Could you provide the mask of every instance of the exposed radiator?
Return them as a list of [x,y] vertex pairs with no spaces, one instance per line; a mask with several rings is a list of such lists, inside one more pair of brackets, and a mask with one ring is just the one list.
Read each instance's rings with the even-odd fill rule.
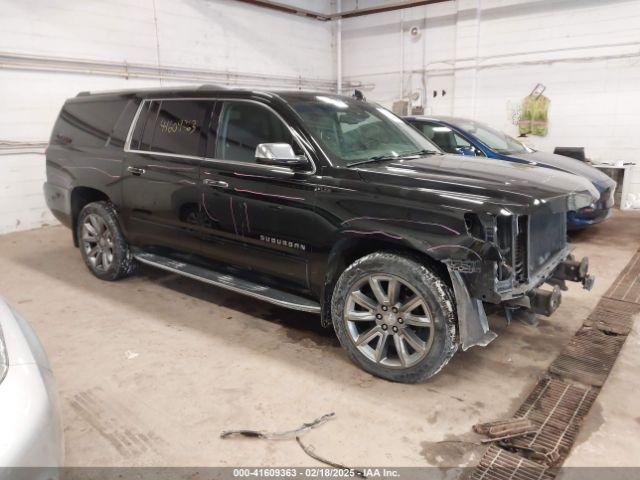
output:
[[515,279],[517,283],[526,283],[528,279],[528,237],[528,216],[520,216],[517,220],[517,232],[514,238],[514,267]]
[[566,244],[566,213],[535,213],[529,217],[529,248],[528,255],[529,273],[533,274],[541,267],[555,254],[564,248]]

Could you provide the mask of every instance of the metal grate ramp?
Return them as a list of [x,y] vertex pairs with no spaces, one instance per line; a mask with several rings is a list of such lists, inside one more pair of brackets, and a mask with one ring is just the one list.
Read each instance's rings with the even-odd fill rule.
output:
[[539,427],[538,433],[512,440],[513,445],[529,448],[551,455],[557,459],[553,463],[565,458],[574,442],[583,418],[585,417],[597,396],[598,390],[591,387],[567,383],[563,381],[544,377],[536,386],[524,403],[515,414],[515,418],[528,418]]
[[474,480],[551,480],[555,476],[547,471],[546,467],[513,453],[507,451],[496,446],[490,446],[481,459],[479,464],[472,472],[470,478]]
[[638,251],[619,275],[604,296],[608,298],[634,303],[640,303],[640,251]]
[[558,472],[556,468],[567,457],[579,431],[582,421],[589,411],[612,368],[626,339],[632,328],[634,318],[640,314],[640,250],[638,250],[565,348],[550,366],[548,374],[540,380],[513,417],[518,418],[529,418],[538,428],[537,433],[512,439],[506,444],[489,446],[469,477],[474,479],[517,480],[541,479],[548,480],[554,478]]
[[564,378],[574,380],[591,386],[602,386],[612,368],[625,340],[625,336],[610,335],[590,326],[582,326],[570,341],[563,351],[548,368],[550,372]]
[[634,316],[640,314],[640,304],[631,303],[623,301],[606,298],[602,298],[585,323],[585,325],[589,325],[606,332],[614,333],[620,335],[627,335],[630,333]]

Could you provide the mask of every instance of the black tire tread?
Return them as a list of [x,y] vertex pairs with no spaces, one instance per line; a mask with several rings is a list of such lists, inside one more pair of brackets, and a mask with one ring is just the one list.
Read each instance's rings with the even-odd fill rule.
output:
[[[446,366],[458,349],[457,330],[457,316],[455,310],[455,298],[451,289],[442,279],[423,264],[416,258],[392,252],[381,251],[369,254],[358,259],[346,268],[337,282],[331,304],[333,324],[339,339],[351,359],[365,370],[372,374],[392,381],[404,383],[419,383],[435,375]],[[444,337],[444,346],[436,358],[426,359],[411,368],[409,372],[389,369],[362,358],[343,332],[342,313],[344,309],[344,298],[337,298],[335,294],[345,289],[347,278],[355,271],[365,271],[369,263],[395,264],[407,269],[414,269],[421,277],[426,285],[433,293],[442,312],[446,330]]]
[[[77,226],[76,230],[83,259],[91,272],[97,277],[103,280],[114,281],[130,276],[136,273],[138,267],[138,263],[134,258],[127,242],[123,235],[119,224],[117,211],[114,205],[108,201],[97,201],[85,205],[78,216]],[[85,216],[91,213],[95,213],[99,215],[104,219],[112,233],[115,245],[114,252],[114,262],[111,269],[106,272],[98,272],[93,269],[85,257],[84,250],[82,249],[81,226]]]

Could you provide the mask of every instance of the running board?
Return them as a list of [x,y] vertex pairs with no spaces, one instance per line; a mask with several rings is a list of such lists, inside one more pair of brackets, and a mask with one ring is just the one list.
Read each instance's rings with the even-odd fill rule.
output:
[[321,310],[319,303],[303,297],[244,279],[226,273],[222,273],[195,265],[183,262],[164,256],[139,250],[134,252],[134,258],[142,263],[219,287],[256,298],[285,308],[319,314]]

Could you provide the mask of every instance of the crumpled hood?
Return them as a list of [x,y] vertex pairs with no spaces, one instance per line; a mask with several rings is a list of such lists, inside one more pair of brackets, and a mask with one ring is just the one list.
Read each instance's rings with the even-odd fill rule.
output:
[[585,177],[592,182],[601,190],[615,186],[615,181],[598,169],[581,161],[568,157],[560,155],[538,151],[528,153],[521,153],[509,155],[511,158],[524,160],[542,167],[553,168]]
[[421,158],[365,164],[356,167],[364,180],[409,188],[433,194],[443,198],[443,204],[448,199],[456,199],[469,203],[517,207],[534,207],[542,203],[551,206],[556,211],[566,211],[582,208],[597,200],[600,195],[592,183],[581,177],[554,169],[538,167],[533,165],[499,160],[451,155],[430,155]]

